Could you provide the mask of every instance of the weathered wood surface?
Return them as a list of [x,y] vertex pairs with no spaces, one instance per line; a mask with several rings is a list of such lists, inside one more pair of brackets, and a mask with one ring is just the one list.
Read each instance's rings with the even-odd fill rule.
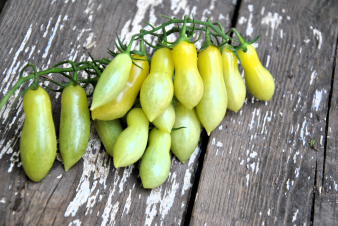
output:
[[[200,145],[186,164],[182,165],[174,157],[172,161],[171,174],[166,182],[157,189],[149,190],[143,189],[138,174],[138,164],[122,169],[117,170],[113,167],[112,160],[104,151],[93,126],[86,155],[69,172],[65,173],[59,158],[48,174],[40,183],[34,183],[27,179],[21,166],[19,155],[19,139],[24,119],[21,101],[17,104],[13,113],[9,115],[9,110],[14,98],[9,103],[0,113],[1,121],[0,132],[1,136],[0,145],[0,225],[114,225],[156,225],[183,224],[201,151]],[[115,32],[121,34],[122,39],[127,40],[144,26],[143,21],[148,21],[157,25],[165,21],[159,14],[178,17],[191,13],[201,19],[211,18],[220,21],[224,26],[229,27],[233,16],[236,1],[203,1],[197,2],[184,0],[180,1],[121,1],[95,0],[81,1],[77,0],[53,1],[42,0],[26,1],[9,0],[0,17],[0,49],[1,53],[0,60],[1,98],[18,78],[18,73],[27,62],[35,63],[39,70],[45,69],[58,62],[69,59],[76,61],[86,60],[88,56],[85,47],[95,42],[95,46],[89,50],[95,58],[107,57],[107,47],[112,48],[115,38]],[[54,120],[58,134],[60,104],[60,95],[49,92],[52,101]],[[53,79],[60,80],[59,75],[50,75]]]
[[[267,102],[257,101],[248,93],[246,103],[238,113],[228,112],[219,128],[210,136],[190,225],[311,225],[312,221],[317,225],[336,225],[337,182],[338,177],[337,164],[337,80],[336,76],[333,91],[331,86],[337,45],[337,22],[336,10],[338,6],[338,1],[258,1],[250,0],[241,2],[236,28],[248,39],[252,39],[258,35],[263,34],[256,46],[258,54],[262,62],[274,76],[277,90],[271,101]],[[312,138],[316,139],[315,145],[319,151],[310,148],[309,143]],[[332,105],[328,115],[328,110],[330,101]],[[329,115],[329,125],[327,120]]]
[[338,144],[338,116],[337,112],[338,108],[338,89],[337,54],[338,47],[336,49],[335,66],[333,76],[333,86],[331,94],[328,116],[328,125],[326,128],[326,140],[320,148],[321,151],[324,151],[324,160],[318,163],[317,167],[320,170],[317,172],[314,207],[314,225],[338,225],[338,214],[336,208],[338,202],[337,198],[338,192],[338,160],[337,156]]

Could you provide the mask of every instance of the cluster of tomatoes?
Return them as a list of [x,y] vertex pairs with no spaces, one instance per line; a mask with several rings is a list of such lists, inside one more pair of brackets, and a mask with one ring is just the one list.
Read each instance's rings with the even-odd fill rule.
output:
[[[270,73],[262,66],[253,47],[241,40],[242,48],[235,52],[227,45],[220,48],[210,44],[204,45],[198,56],[194,44],[188,40],[182,38],[171,48],[163,46],[155,51],[151,60],[151,68],[145,55],[139,54],[130,55],[130,51],[121,52],[109,63],[100,76],[94,90],[92,103],[90,108],[97,132],[106,150],[113,158],[115,168],[125,167],[134,163],[141,159],[140,170],[140,176],[144,188],[154,188],[162,184],[168,177],[171,163],[170,151],[183,163],[188,159],[195,149],[199,141],[201,125],[206,129],[208,136],[218,126],[224,117],[227,109],[237,112],[243,105],[246,95],[246,89],[245,84],[238,70],[238,57],[244,69],[246,84],[252,95],[261,100],[270,100],[274,92],[274,81]],[[28,177],[32,180],[37,182],[43,179],[53,164],[57,148],[56,138],[49,96],[42,87],[35,89],[30,89],[25,93],[23,103],[26,116],[20,143],[22,165]],[[65,171],[69,170],[82,156],[86,150],[89,138],[90,128],[90,113],[88,108],[86,91],[74,81],[63,89],[61,100],[61,113],[59,143],[59,150],[63,159]],[[123,129],[120,122],[120,117],[125,119],[127,126]],[[139,96],[140,106],[135,108],[135,101]]]

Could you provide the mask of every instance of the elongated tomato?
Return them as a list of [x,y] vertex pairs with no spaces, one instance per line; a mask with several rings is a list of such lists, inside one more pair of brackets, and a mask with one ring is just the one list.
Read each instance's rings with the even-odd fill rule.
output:
[[55,129],[51,111],[51,104],[50,99],[47,93],[43,88],[39,87],[36,91],[31,89],[26,92],[23,99],[23,104],[25,115],[25,120],[21,135],[20,144],[20,154],[23,167],[26,174],[32,181],[39,182],[44,178],[52,166],[55,159],[57,146],[56,145],[56,140]]
[[200,72],[203,82],[204,90],[203,95],[201,100],[196,107],[196,111],[199,119],[209,135],[210,135],[211,131],[215,129],[223,119],[226,112],[228,99],[223,77],[222,64],[222,60],[220,52],[216,47],[210,45],[204,50],[199,54],[198,63],[198,68]]
[[92,113],[92,118],[102,120],[112,120],[123,117],[130,109],[134,103],[137,96],[143,83],[147,76],[149,72],[149,63],[145,56],[140,56],[135,54],[132,58],[142,59],[144,60],[134,60],[134,63],[140,66],[132,65],[127,84],[119,95],[115,99],[104,105],[100,107],[93,110]]
[[123,90],[127,83],[132,64],[132,60],[128,53],[121,53],[113,59],[109,65],[105,68],[102,74],[99,79],[97,84],[94,90],[93,97],[92,105],[91,106],[91,110],[93,110],[108,103],[116,98],[119,94]]
[[174,91],[176,96],[180,103],[184,105],[191,110],[194,107],[198,104],[202,97],[203,93],[203,82],[197,68],[197,52],[195,46],[185,41],[181,41],[179,44],[174,47],[172,52],[175,68]]
[[87,96],[84,90],[81,86],[77,85],[68,85],[63,91],[61,99],[61,117],[60,121],[59,142],[59,146],[61,155],[63,159],[65,171],[67,172],[77,161],[81,159],[86,150],[89,138],[90,132],[90,119],[87,101]]

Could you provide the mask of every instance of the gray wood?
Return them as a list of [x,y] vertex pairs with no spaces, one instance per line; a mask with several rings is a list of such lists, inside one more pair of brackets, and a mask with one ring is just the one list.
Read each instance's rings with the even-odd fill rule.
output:
[[[337,40],[337,23],[336,10],[338,6],[337,1],[258,1],[248,0],[241,3],[236,27],[245,38],[252,39],[258,35],[263,34],[256,49],[263,64],[272,74],[275,79],[276,91],[271,101],[267,102],[258,101],[248,94],[246,103],[238,113],[227,112],[220,128],[215,130],[210,136],[190,225],[311,225],[314,216],[315,225],[336,224],[335,216],[337,166],[335,157],[337,152],[335,135],[336,133],[336,92],[332,95],[330,115],[330,125],[332,131],[328,133],[324,181],[326,189],[318,198],[318,191],[313,188],[319,185],[324,172],[323,165],[325,157],[323,151],[326,139],[328,107],[331,90],[331,80],[333,75],[335,51]],[[312,138],[316,138],[319,151],[314,150],[308,145]],[[313,200],[316,193],[315,209]]]
[[[0,225],[92,225],[96,224],[105,225],[154,225],[183,224],[201,151],[199,146],[192,157],[183,166],[173,157],[171,173],[168,179],[161,187],[151,190],[142,189],[138,173],[138,164],[122,169],[117,170],[113,167],[112,158],[105,153],[93,126],[87,152],[82,159],[65,174],[61,160],[56,160],[48,175],[39,183],[33,183],[26,177],[20,163],[19,152],[19,140],[24,118],[21,98],[13,113],[9,115],[9,109],[14,99],[12,99],[0,113],[1,120],[0,131]],[[0,22],[0,51],[4,54],[0,54],[0,86],[0,99],[16,81],[20,69],[28,62],[35,63],[39,70],[45,69],[58,62],[69,59],[77,62],[88,58],[86,47],[96,41],[95,46],[89,50],[95,58],[108,57],[107,47],[114,49],[115,32],[119,33],[123,39],[128,39],[130,35],[139,31],[144,21],[159,24],[165,21],[159,14],[180,17],[184,14],[193,13],[197,18],[204,19],[210,17],[219,20],[224,26],[229,27],[236,2],[230,1],[219,2],[169,1],[162,2],[158,1],[115,1],[103,0],[81,1],[68,0],[64,1],[21,1],[9,0],[1,15]],[[58,134],[60,104],[60,95],[49,92],[52,102],[54,120]],[[49,75],[55,80],[66,81],[58,75]]]
[[[337,57],[335,59],[335,66],[333,76],[333,87],[331,95],[329,112],[328,113],[328,125],[326,128],[326,136],[325,143],[319,149],[324,151],[324,159],[316,164],[318,169],[316,180],[315,198],[314,207],[314,225],[338,225],[338,214],[336,209],[337,201],[338,190],[337,177],[338,179],[337,171],[338,173],[337,154],[338,146],[337,142],[338,124],[337,126],[338,119],[337,108],[338,92]],[[336,57],[337,55],[337,43],[336,45]],[[318,143],[314,146],[320,146]]]

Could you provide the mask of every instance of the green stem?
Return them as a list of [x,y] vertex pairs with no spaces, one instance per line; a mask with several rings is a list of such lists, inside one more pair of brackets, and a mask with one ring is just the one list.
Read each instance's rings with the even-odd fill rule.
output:
[[[9,99],[21,85],[25,82],[30,80],[34,78],[34,82],[35,84],[38,80],[35,78],[52,73],[58,73],[63,74],[67,72],[75,72],[75,68],[78,72],[80,70],[93,69],[93,67],[95,71],[95,67],[92,66],[93,63],[90,61],[83,61],[85,62],[80,62],[76,64],[72,65],[72,67],[66,68],[57,68],[57,66],[59,66],[65,63],[66,62],[61,62],[55,65],[51,68],[43,71],[31,73],[28,75],[24,77],[21,76],[11,89],[7,92],[5,96],[1,99],[0,104],[0,111],[2,108]],[[97,60],[94,62],[98,62],[104,64],[108,62],[105,60]],[[94,78],[89,81],[92,83],[97,83],[98,78]],[[86,82],[89,80],[85,79],[78,79],[79,82]],[[71,76],[67,77],[68,78],[72,78]],[[31,66],[30,63],[29,66]]]

